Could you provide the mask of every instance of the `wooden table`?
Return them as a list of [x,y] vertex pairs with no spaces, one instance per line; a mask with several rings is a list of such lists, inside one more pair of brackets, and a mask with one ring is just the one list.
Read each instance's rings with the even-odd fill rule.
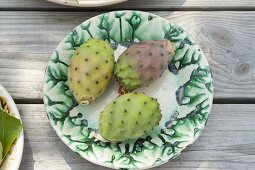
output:
[[151,11],[176,23],[185,29],[196,41],[204,51],[213,71],[215,91],[214,104],[206,129],[198,140],[190,146],[176,159],[155,169],[226,169],[255,170],[255,164],[255,35],[255,0],[134,0],[114,6],[98,8],[75,8],[57,5],[43,0],[0,0],[0,82],[10,92],[18,106],[24,124],[25,136],[25,145],[23,158],[20,170],[58,170],[107,169],[88,162],[74,153],[59,139],[47,120],[42,98],[43,94],[42,90],[44,70],[51,54],[57,45],[71,29],[86,19],[106,11],[129,9]]

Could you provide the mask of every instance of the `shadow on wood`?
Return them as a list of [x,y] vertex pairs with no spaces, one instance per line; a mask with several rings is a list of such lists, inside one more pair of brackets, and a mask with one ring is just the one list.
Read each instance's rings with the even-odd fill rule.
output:
[[34,166],[35,168],[34,164],[35,162],[33,156],[33,152],[32,147],[29,141],[29,139],[25,131],[24,132],[24,140],[25,140],[24,144],[24,148],[22,160],[20,167],[20,169],[29,170],[34,170]]

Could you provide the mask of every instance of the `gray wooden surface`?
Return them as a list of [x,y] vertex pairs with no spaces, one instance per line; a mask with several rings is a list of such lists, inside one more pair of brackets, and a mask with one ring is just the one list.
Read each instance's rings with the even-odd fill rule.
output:
[[[254,9],[255,4],[255,0],[129,0],[126,2],[108,7],[101,7],[93,8],[94,10],[98,10],[133,9],[143,10],[147,9],[152,10],[152,9],[156,10],[171,9],[187,9],[185,10],[194,9],[202,9],[206,10],[211,9],[246,9]],[[13,10],[22,9],[31,10],[31,9],[35,10],[42,9],[47,10],[66,9],[70,9],[72,8],[61,5],[57,5],[43,0],[0,0],[0,9],[6,9]]]
[[[153,12],[172,21],[183,27],[193,37],[203,50],[212,68],[214,78],[215,94],[215,99],[236,99],[254,99],[255,95],[255,60],[254,56],[255,52],[255,33],[255,12],[251,11],[245,12],[234,11],[224,12],[170,12],[165,11],[163,12]],[[15,99],[41,99],[43,95],[42,88],[44,70],[51,54],[57,45],[71,29],[83,21],[101,12],[20,12],[0,12],[0,41],[1,45],[0,52],[0,81],[12,95]]]
[[24,154],[20,170],[64,170],[68,169],[79,170],[105,169],[105,168],[92,164],[75,154],[59,139],[47,120],[42,100],[42,86],[44,71],[50,56],[57,45],[72,28],[91,17],[106,11],[130,9],[151,11],[181,26],[191,35],[204,51],[213,71],[215,91],[214,104],[212,112],[205,130],[202,135],[194,144],[190,146],[176,159],[155,169],[226,169],[255,170],[255,164],[255,65],[255,0],[131,0],[121,4],[98,8],[72,8],[51,3],[44,0],[0,0],[0,83],[6,87],[18,104],[25,130],[25,143]]
[[[216,104],[213,108],[209,120],[205,129],[201,136],[194,144],[189,146],[179,157],[155,169],[163,170],[166,169],[201,169],[205,170],[210,169],[225,169],[254,170],[255,166],[255,122],[254,124],[255,116],[254,112],[255,108],[255,105],[232,105]],[[25,147],[24,154],[20,170],[68,170],[66,169],[78,170],[87,169],[85,170],[103,169],[107,169],[90,163],[74,153],[66,146],[63,143],[57,136],[48,121],[42,104],[33,105],[29,104],[18,105],[25,128]]]

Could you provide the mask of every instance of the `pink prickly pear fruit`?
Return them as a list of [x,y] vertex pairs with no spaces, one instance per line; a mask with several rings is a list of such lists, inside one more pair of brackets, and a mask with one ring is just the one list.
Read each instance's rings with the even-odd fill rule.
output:
[[119,58],[115,67],[114,71],[114,75],[119,84],[119,93],[123,94],[131,91],[140,87],[147,86],[153,81],[160,77],[172,59],[175,53],[175,49],[171,42],[165,39],[164,40],[146,41],[133,45],[124,51]]

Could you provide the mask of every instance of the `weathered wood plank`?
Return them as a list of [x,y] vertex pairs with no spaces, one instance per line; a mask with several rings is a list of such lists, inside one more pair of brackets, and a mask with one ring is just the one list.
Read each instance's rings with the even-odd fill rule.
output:
[[[197,42],[202,48],[213,70],[215,90],[215,99],[251,99],[255,98],[255,55],[255,40],[255,11],[248,12],[155,12],[159,15],[168,19],[183,27]],[[15,99],[36,98],[42,98],[42,84],[45,67],[50,56],[56,46],[70,30],[83,21],[98,14],[94,12],[0,12],[0,83],[3,84]]]
[[[158,169],[205,169],[240,169],[251,170],[255,168],[255,135],[255,125],[253,121],[255,118],[254,109],[255,111],[255,105],[214,105],[207,125],[201,137],[194,144],[190,146],[176,159],[159,167]],[[25,148],[20,170],[42,170],[47,169],[52,170],[57,168],[63,170],[70,169],[74,170],[87,169],[106,169],[90,163],[74,153],[58,138],[48,121],[42,104],[34,105],[23,105],[18,105],[24,125],[25,135]]]
[[[119,9],[147,9],[152,10],[175,9],[186,9],[190,8],[203,9],[213,9],[217,8],[221,9],[232,8],[248,8],[255,7],[255,2],[252,0],[223,0],[225,1],[219,0],[202,0],[204,1],[198,0],[144,0],[130,0],[127,2],[111,6],[98,8],[99,7],[95,8],[92,9],[99,10],[105,10],[110,9],[114,10]],[[48,2],[45,0],[0,0],[0,9],[32,9],[36,10],[37,9],[44,9],[48,10],[53,9],[72,9],[69,7]]]

